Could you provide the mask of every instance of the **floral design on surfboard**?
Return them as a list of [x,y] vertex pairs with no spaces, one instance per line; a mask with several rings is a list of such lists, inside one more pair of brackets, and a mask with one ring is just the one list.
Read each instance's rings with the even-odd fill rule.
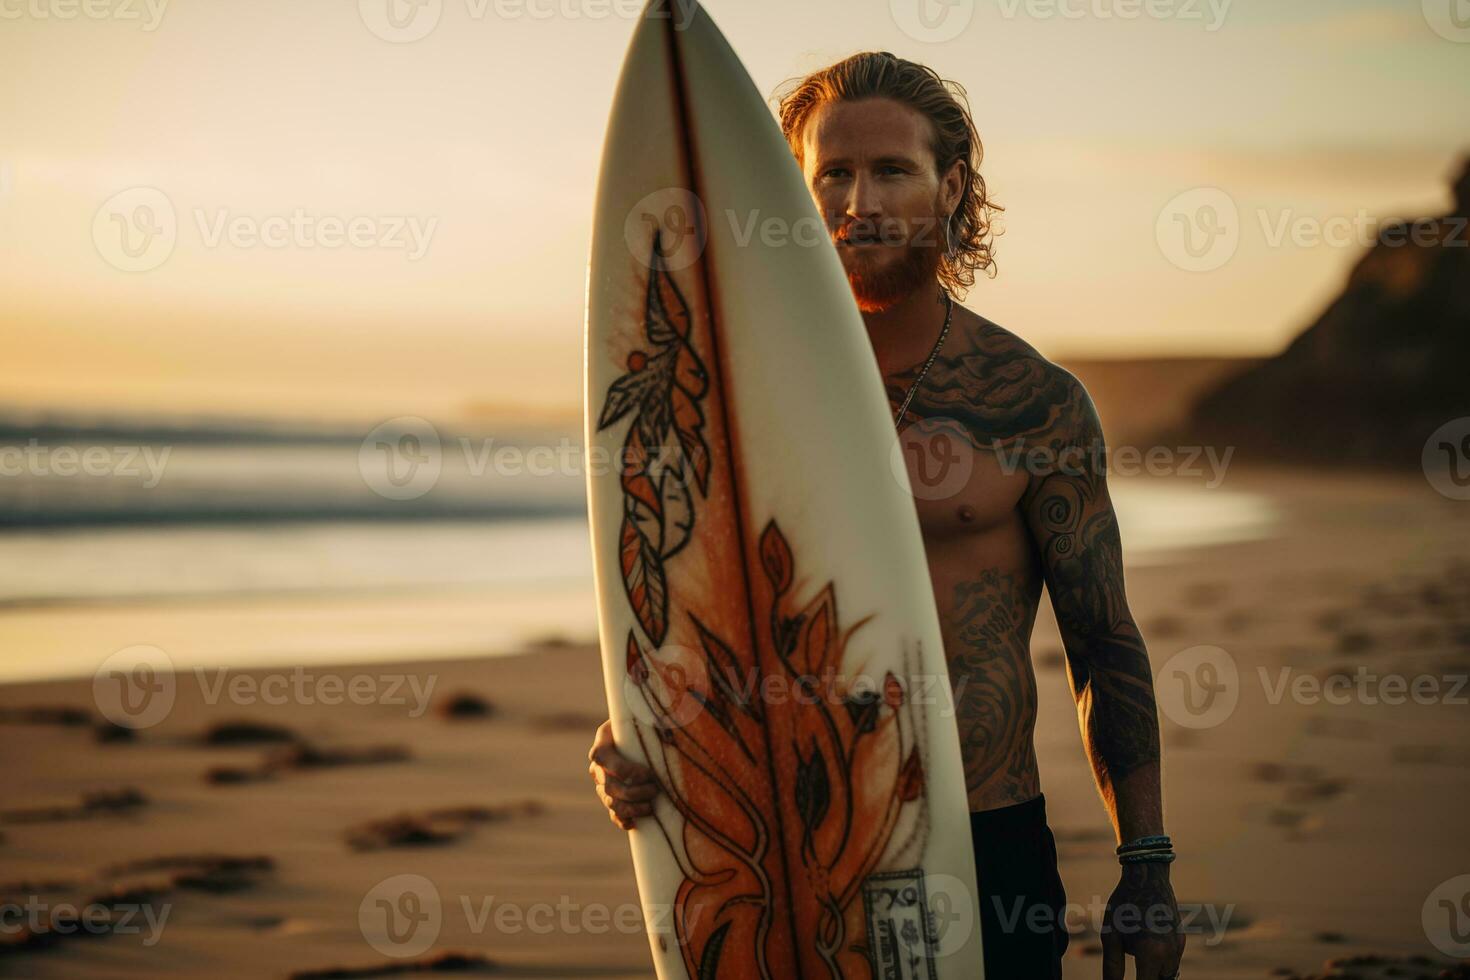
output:
[[[726,547],[739,539],[743,502],[736,498],[737,453],[722,420],[719,370],[711,381],[695,348],[713,352],[712,324],[699,324],[665,266],[657,235],[652,245],[643,318],[644,349],[627,356],[628,370],[608,390],[599,430],[631,415],[621,482],[625,502],[619,544],[624,585],[636,622],[626,636],[627,690],[644,703],[633,719],[639,741],[682,825],[676,830],[656,820],[683,875],[672,909],[675,937],[689,978],[768,980],[925,975],[874,967],[890,958],[894,944],[874,934],[889,920],[873,911],[880,863],[922,853],[928,828],[925,767],[918,743],[923,721],[902,682],[890,671],[879,681],[845,674],[848,644],[870,616],[843,627],[832,580],[813,590],[805,585],[786,535],[772,518],[748,547]],[[713,402],[711,445],[705,443],[705,396]],[[697,523],[691,477],[704,501]]]
[[[669,598],[664,563],[687,544],[695,519],[693,497],[687,481],[691,471],[702,495],[707,492],[710,458],[703,435],[704,417],[699,403],[708,390],[708,375],[690,340],[692,320],[688,304],[666,269],[660,231],[651,245],[643,331],[650,350],[635,350],[628,355],[626,372],[611,385],[597,425],[601,431],[631,413],[635,415],[624,442],[620,468],[625,510],[620,532],[620,563],[626,592],[641,626],[655,645],[663,643],[667,631]],[[667,445],[671,429],[675,438],[674,452]]]

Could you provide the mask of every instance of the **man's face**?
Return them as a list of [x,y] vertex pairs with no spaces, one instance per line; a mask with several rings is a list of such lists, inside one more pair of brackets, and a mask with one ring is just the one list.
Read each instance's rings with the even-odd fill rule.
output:
[[880,313],[934,280],[945,247],[944,222],[958,200],[963,183],[964,163],[958,162],[941,178],[930,145],[932,126],[922,114],[893,99],[871,98],[825,104],[814,112],[803,132],[804,177],[839,252],[860,310]]

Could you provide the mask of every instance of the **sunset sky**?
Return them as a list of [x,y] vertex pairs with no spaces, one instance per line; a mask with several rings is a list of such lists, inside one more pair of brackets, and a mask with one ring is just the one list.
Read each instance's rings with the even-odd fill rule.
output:
[[[613,86],[633,23],[618,0],[423,0],[433,29],[412,43],[381,38],[383,0],[355,2],[93,0],[100,17],[63,18],[69,0],[0,0],[0,336],[0,406],[365,419],[410,413],[449,420],[467,411],[568,414],[578,405],[586,256],[597,163]],[[904,0],[708,0],[706,5],[767,96],[783,81],[862,49],[884,49],[925,62],[967,86],[986,148],[984,172],[1006,212],[996,280],[982,280],[965,302],[1055,356],[1274,352],[1315,315],[1361,252],[1357,243],[1272,242],[1289,222],[1358,221],[1443,210],[1448,177],[1470,145],[1470,2],[1456,0],[1154,0],[1170,16],[1123,19],[1129,0],[959,0],[949,13],[969,19],[955,38],[934,42],[905,34]],[[1236,254],[1207,272],[1182,269],[1168,254],[1169,202],[1198,188],[1218,188],[1238,210]],[[177,217],[174,250],[156,265],[107,245],[112,199],[133,205],[165,199]],[[295,216],[358,223],[368,247],[329,247],[318,237],[272,247],[220,235],[221,221]]]

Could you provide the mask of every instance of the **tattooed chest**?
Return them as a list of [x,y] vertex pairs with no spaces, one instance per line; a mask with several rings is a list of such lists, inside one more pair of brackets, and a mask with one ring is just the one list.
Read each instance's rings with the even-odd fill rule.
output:
[[936,541],[994,533],[1020,521],[1016,506],[1026,491],[1027,475],[1022,467],[1010,466],[1002,455],[979,444],[956,421],[923,419],[901,430],[894,462],[895,471],[901,459],[925,537]]
[[[927,419],[932,423],[954,422],[977,447],[995,449],[1048,442],[1074,422],[1079,406],[1075,390],[1067,375],[1032,352],[1022,350],[1005,340],[986,336],[966,350],[936,360],[912,402],[904,423]],[[904,371],[885,378],[891,403],[897,408],[915,380],[915,371]]]

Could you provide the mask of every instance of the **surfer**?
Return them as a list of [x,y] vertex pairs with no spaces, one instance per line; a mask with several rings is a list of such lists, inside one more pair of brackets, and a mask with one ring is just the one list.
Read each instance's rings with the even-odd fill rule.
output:
[[[980,272],[994,273],[992,221],[998,211],[979,172],[982,147],[961,89],[924,66],[881,52],[868,51],[816,72],[790,87],[780,102],[780,123],[835,244],[863,318],[903,437],[955,698],[977,862],[986,974],[1000,980],[1059,978],[1068,936],[1055,841],[1048,826],[1034,744],[1038,697],[1029,646],[1044,583],[1062,635],[1086,753],[1119,844],[1120,880],[1107,902],[1102,931],[1102,977],[1123,980],[1127,956],[1135,959],[1137,980],[1177,978],[1184,942],[1169,873],[1174,854],[1163,825],[1159,729],[1148,652],[1126,601],[1119,533],[1105,480],[1103,433],[1095,407],[1079,381],[1012,333],[957,304]],[[588,767],[613,821],[625,830],[650,813],[659,789],[653,772],[619,754],[607,723],[596,732]]]

